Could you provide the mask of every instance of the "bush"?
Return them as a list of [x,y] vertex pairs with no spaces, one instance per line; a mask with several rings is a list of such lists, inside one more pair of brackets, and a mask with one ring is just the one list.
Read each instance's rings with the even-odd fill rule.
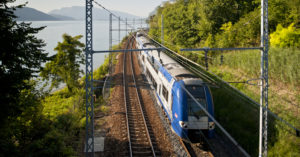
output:
[[285,28],[280,24],[278,24],[278,25],[275,32],[273,32],[270,36],[270,42],[272,46],[283,48],[291,47],[295,47],[300,48],[300,30],[299,28],[295,28],[293,23],[286,28]]

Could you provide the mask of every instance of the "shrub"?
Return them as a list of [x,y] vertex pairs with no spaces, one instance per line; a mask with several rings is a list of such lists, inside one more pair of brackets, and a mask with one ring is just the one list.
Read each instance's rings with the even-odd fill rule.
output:
[[300,48],[300,29],[294,27],[294,23],[293,23],[286,28],[284,28],[281,24],[277,25],[276,31],[271,34],[270,37],[271,37],[270,40],[271,45],[274,46],[282,48],[291,47],[295,47]]

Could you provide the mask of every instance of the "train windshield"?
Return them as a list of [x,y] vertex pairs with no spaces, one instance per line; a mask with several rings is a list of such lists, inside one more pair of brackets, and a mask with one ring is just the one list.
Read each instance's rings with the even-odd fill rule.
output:
[[[207,104],[206,99],[204,88],[203,86],[195,85],[187,85],[186,88],[193,96],[205,109],[207,108]],[[187,98],[188,108],[188,115],[190,116],[194,116],[198,118],[199,118],[206,115],[204,112],[196,102],[188,95],[187,94],[188,100]]]

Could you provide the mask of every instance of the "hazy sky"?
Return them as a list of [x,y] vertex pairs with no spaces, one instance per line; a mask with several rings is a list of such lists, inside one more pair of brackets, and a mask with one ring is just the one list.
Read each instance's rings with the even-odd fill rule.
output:
[[[108,9],[121,11],[133,14],[138,16],[147,17],[150,12],[152,11],[165,0],[94,0],[96,1]],[[59,9],[63,7],[80,6],[85,6],[85,0],[17,0],[17,3],[23,3],[27,1],[28,1],[28,3],[27,7],[31,7],[36,9],[47,13],[52,10],[55,9]]]

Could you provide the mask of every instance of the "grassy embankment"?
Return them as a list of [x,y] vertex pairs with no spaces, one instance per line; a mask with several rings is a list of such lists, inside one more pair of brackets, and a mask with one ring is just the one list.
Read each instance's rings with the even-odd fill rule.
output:
[[[84,136],[86,118],[85,117],[85,82],[85,76],[80,79],[80,87],[72,94],[68,92],[67,88],[64,88],[53,93],[46,97],[43,101],[43,114],[51,120],[53,124],[52,130],[48,133],[49,138],[62,141],[60,147],[66,147],[65,152],[60,153],[67,156],[72,156],[80,154],[83,146],[83,142]],[[95,109],[94,112],[107,112],[107,109],[105,101],[102,97],[102,92],[100,89],[96,89],[94,92],[96,96],[96,100],[94,104]],[[108,72],[109,66],[109,59],[107,56],[104,63],[98,68],[93,72],[94,80],[102,80]],[[113,54],[113,58],[115,58],[117,54]],[[117,62],[114,60],[114,64]],[[98,86],[95,83],[94,86]],[[116,48],[117,46],[113,47]]]
[[[300,67],[298,61],[300,58],[300,52],[296,49],[287,49],[271,48],[269,54],[269,80],[270,84],[269,91],[269,106],[270,110],[285,120],[289,122],[298,128],[300,127],[299,104],[300,99],[299,94],[299,79],[300,75],[299,71]],[[228,87],[228,86],[219,82],[220,88],[212,88],[215,106],[215,116],[222,125],[238,142],[248,152],[253,156],[258,156],[259,110],[258,106]],[[260,52],[248,51],[246,52],[232,52],[224,54],[224,63],[220,66],[220,56],[215,56],[213,60],[209,66],[210,70],[226,81],[246,81],[250,79],[260,78]],[[300,138],[295,136],[295,131],[291,129],[276,119],[271,115],[269,115],[268,140],[269,156],[299,156],[300,152],[299,148],[300,142]],[[259,102],[260,92],[259,86],[244,84],[231,84],[257,102]],[[181,54],[200,64],[204,63],[201,55],[197,57],[192,53]],[[256,84],[259,82],[254,80],[249,83]],[[215,77],[207,73],[213,78]]]
[[[260,2],[252,0],[246,3],[241,1],[217,0],[213,3],[203,0],[191,0],[189,1],[179,0],[174,3],[166,3],[156,9],[156,14],[149,18],[150,28],[149,33],[153,39],[160,41],[161,37],[161,17],[164,17],[164,43],[170,48],[178,52],[182,55],[199,64],[204,65],[204,61],[203,52],[180,52],[179,48],[220,47],[258,47],[260,44]],[[258,105],[247,98],[207,72],[202,68],[189,62],[188,65],[198,69],[215,80],[220,88],[211,88],[213,93],[215,105],[215,117],[223,126],[251,156],[258,156],[259,113],[259,109]],[[281,117],[299,128],[299,118],[298,114],[299,106],[299,63],[299,50],[284,50],[271,48],[269,57],[270,59],[270,86],[269,103],[270,109]],[[299,47],[299,9],[294,6],[299,6],[297,1],[280,0],[269,2],[269,29],[271,45],[279,47]],[[215,73],[227,81],[246,81],[246,80],[260,77],[260,56],[259,52],[231,52],[225,54],[225,63],[219,67],[219,55],[208,53],[213,59],[210,69]],[[269,116],[269,156],[300,156],[300,144],[299,139],[294,136],[294,132],[271,116]],[[246,84],[232,84],[237,88],[253,99],[258,103],[259,97],[259,86],[255,86]],[[258,83],[258,81],[253,81],[250,83]]]
[[[300,103],[300,66],[299,62],[300,58],[300,49],[289,49],[271,48],[269,52],[269,109],[276,114],[296,127],[300,129],[299,101]],[[223,117],[218,119],[237,137],[244,137],[238,140],[247,145],[251,143],[254,145],[250,145],[251,150],[255,150],[257,148],[258,136],[258,106],[254,106],[250,107],[246,101],[237,100],[225,100],[231,97],[226,95],[224,102],[224,97],[220,97],[220,89],[215,89],[214,91],[217,117]],[[247,81],[247,80],[260,77],[260,52],[250,51],[245,52],[224,53],[224,61],[223,65],[220,65],[220,58],[218,57],[213,60],[209,69],[215,73],[223,79],[227,81]],[[276,121],[272,115],[269,115],[269,127],[268,131],[269,143],[269,156],[300,156],[300,138],[295,136],[295,132],[281,122],[277,120]],[[246,84],[232,84],[238,89],[259,103],[260,91],[260,87]],[[253,85],[259,81],[252,81]],[[236,124],[241,125],[241,128],[237,127]],[[253,155],[257,153],[250,153]]]

